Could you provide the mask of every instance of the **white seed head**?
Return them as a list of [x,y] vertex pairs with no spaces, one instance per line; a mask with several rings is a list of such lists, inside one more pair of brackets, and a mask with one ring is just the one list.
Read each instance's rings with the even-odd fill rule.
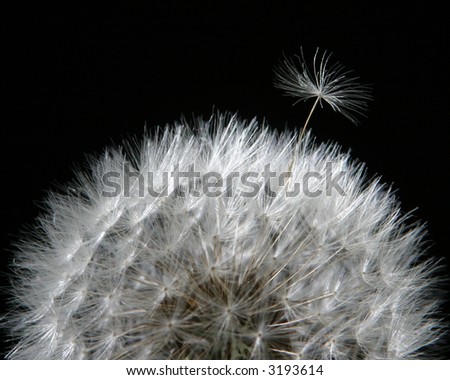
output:
[[[91,163],[91,172],[79,174],[67,193],[49,195],[47,213],[39,219],[35,232],[20,244],[15,261],[14,301],[17,309],[7,317],[13,336],[18,342],[8,355],[14,359],[355,359],[392,359],[415,358],[438,336],[438,324],[432,317],[437,305],[432,278],[434,264],[421,260],[423,228],[407,224],[393,195],[378,182],[364,180],[363,166],[354,164],[336,145],[316,144],[308,132],[294,151],[295,138],[288,133],[277,134],[254,121],[246,122],[229,115],[215,115],[208,121],[198,120],[193,126],[183,122],[165,129],[160,137],[145,136],[140,147],[129,147],[128,152],[113,148]],[[128,196],[123,190],[116,196],[104,197],[102,192],[111,190],[103,179],[105,174],[114,171],[125,177],[124,163],[130,161],[134,172],[142,174],[146,190],[150,183],[147,174],[154,173],[153,190],[162,191],[165,186],[163,172],[172,173],[177,165],[180,173],[188,171],[191,163],[200,174],[216,172],[224,179],[233,173],[263,172],[268,163],[275,174],[271,194],[267,192],[267,179],[258,178],[259,190],[252,196],[244,196],[240,191],[249,189],[240,180],[224,181],[222,194],[215,197],[181,192],[188,187],[181,177],[178,185],[167,184],[168,196],[160,197],[141,191],[137,175],[130,179]],[[309,183],[313,197],[302,191],[294,196],[287,196],[287,187],[276,184],[292,160],[293,151],[297,154],[290,176],[290,184],[299,183],[310,173],[318,173],[323,178]],[[339,99],[339,93],[328,91],[327,84],[341,78],[341,73],[322,78],[321,69],[315,76],[321,97],[336,107],[355,108],[360,100]],[[327,192],[326,172],[331,166],[331,178],[339,177],[342,191]],[[207,179],[201,177],[192,187],[198,191]],[[302,88],[313,82],[303,75]]]
[[286,95],[291,96],[298,99],[296,103],[300,101],[315,98],[322,104],[322,100],[330,105],[334,111],[341,113],[355,124],[359,124],[356,115],[363,115],[367,108],[367,103],[371,98],[369,86],[360,84],[357,77],[352,77],[351,72],[338,63],[330,64],[331,53],[329,54],[325,51],[320,57],[319,53],[319,49],[316,49],[311,70],[306,62],[302,49],[299,56],[296,56],[297,62],[291,58],[286,58],[279,66],[275,68],[275,78],[274,83],[275,87],[284,90]]

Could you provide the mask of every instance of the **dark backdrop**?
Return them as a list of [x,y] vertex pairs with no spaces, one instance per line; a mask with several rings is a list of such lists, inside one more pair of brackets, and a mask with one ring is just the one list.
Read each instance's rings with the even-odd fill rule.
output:
[[315,113],[309,126],[320,141],[332,140],[351,150],[354,157],[367,163],[369,175],[382,175],[383,181],[394,186],[405,211],[414,210],[415,219],[427,221],[431,246],[428,254],[449,260],[448,105],[448,33],[446,11],[428,1],[370,8],[365,2],[348,6],[340,2],[313,2],[298,1],[281,5],[274,1],[226,2],[168,2],[160,6],[128,1],[126,6],[104,2],[84,8],[66,3],[58,7],[39,5],[10,9],[4,13],[2,24],[6,41],[2,48],[4,68],[4,117],[1,124],[2,194],[2,224],[1,287],[8,284],[11,243],[20,237],[20,227],[31,223],[39,212],[39,203],[48,191],[70,179],[75,165],[84,164],[86,153],[100,153],[104,147],[132,136],[141,136],[147,123],[148,129],[174,121],[183,114],[189,118],[193,115],[208,117],[214,109],[222,111],[238,111],[243,118],[264,118],[275,128],[297,128],[302,125],[310,105],[300,104],[292,108],[292,101],[272,87],[273,67],[283,55],[297,54],[301,45],[310,56],[317,46],[332,51],[335,59],[356,72],[364,83],[372,84],[374,98],[367,116],[358,127],[327,108]]

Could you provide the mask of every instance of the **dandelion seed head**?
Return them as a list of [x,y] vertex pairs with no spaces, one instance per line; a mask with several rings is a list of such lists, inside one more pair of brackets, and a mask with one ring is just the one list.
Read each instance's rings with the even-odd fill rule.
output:
[[[185,121],[165,128],[160,136],[144,136],[141,146],[113,150],[90,162],[90,172],[78,173],[67,194],[49,194],[46,213],[37,222],[39,227],[18,245],[15,263],[17,277],[13,284],[15,310],[7,317],[11,333],[17,343],[7,357],[18,359],[336,359],[384,358],[399,359],[420,357],[422,349],[437,340],[440,324],[432,317],[438,305],[433,289],[434,263],[421,262],[423,227],[409,225],[391,192],[377,181],[366,181],[363,166],[356,164],[336,146],[316,143],[308,132],[298,146],[290,133],[277,134],[255,120],[248,122],[228,114],[216,114],[208,120],[199,119],[189,126]],[[334,192],[313,197],[303,194],[288,198],[284,186],[273,186],[274,196],[268,196],[266,179],[259,178],[260,189],[254,196],[244,197],[240,191],[246,189],[240,181],[224,181],[225,191],[216,197],[186,193],[186,183],[170,186],[169,195],[162,197],[131,191],[128,197],[123,192],[112,198],[101,196],[106,187],[102,176],[113,170],[125,176],[124,162],[133,162],[133,171],[144,175],[152,171],[162,185],[162,173],[169,172],[177,165],[180,172],[186,171],[192,163],[202,176],[213,169],[225,178],[230,173],[263,172],[268,163],[276,174],[275,183],[290,164],[293,154],[297,154],[291,173],[291,183],[298,183],[311,171],[324,174],[332,161],[332,176],[344,172],[341,183],[345,195]],[[319,67],[316,84],[304,76],[305,97],[312,93],[314,86],[323,99],[336,105],[339,94],[326,86],[342,80],[339,71],[323,78]],[[318,180],[314,189],[325,190],[326,184]],[[193,187],[199,190],[202,179]]]

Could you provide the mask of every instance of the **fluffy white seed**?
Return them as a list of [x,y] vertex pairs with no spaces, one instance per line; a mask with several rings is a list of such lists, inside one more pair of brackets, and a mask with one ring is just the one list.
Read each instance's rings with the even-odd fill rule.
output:
[[304,101],[313,98],[322,105],[322,100],[331,106],[333,110],[342,114],[354,123],[358,125],[357,115],[363,116],[367,108],[367,103],[371,98],[369,86],[360,84],[357,77],[351,76],[351,72],[338,63],[330,64],[331,53],[324,52],[320,58],[318,49],[317,47],[313,61],[312,66],[308,66],[302,50],[299,56],[296,56],[296,60],[287,57],[275,70],[275,79],[274,83],[275,87],[284,90],[286,95],[299,99],[295,102]]

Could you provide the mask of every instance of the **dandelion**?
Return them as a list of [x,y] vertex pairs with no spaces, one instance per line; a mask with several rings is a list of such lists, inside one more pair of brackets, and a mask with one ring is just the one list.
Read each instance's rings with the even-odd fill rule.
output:
[[[38,219],[36,228],[17,246],[14,268],[17,273],[12,289],[15,308],[7,317],[7,324],[16,343],[7,356],[13,359],[401,359],[421,357],[425,348],[439,339],[440,325],[434,316],[439,304],[435,291],[435,262],[423,259],[424,227],[408,223],[391,191],[377,180],[367,181],[362,164],[356,164],[334,144],[317,144],[309,131],[298,140],[288,132],[278,134],[255,120],[240,120],[237,115],[217,114],[207,120],[183,121],[163,129],[160,135],[144,136],[141,146],[109,150],[91,163],[88,173],[79,172],[65,194],[49,194],[46,213]],[[354,83],[338,65],[327,70],[328,57],[323,55],[319,68],[299,74],[290,63],[278,73],[291,75],[280,81],[287,90],[303,99],[314,96],[352,119],[349,111],[361,111],[368,95],[349,86]],[[253,194],[248,195],[249,173],[263,173],[269,164],[273,177],[257,176],[252,183]],[[110,173],[125,181],[111,194]],[[329,188],[328,177],[339,178],[340,192]],[[183,176],[193,168],[199,175],[192,182]],[[212,195],[204,189],[210,183],[222,190]],[[292,196],[296,184],[304,184],[313,172],[314,178]],[[173,173],[173,181],[165,182],[166,174]],[[285,185],[287,167],[290,187]]]

